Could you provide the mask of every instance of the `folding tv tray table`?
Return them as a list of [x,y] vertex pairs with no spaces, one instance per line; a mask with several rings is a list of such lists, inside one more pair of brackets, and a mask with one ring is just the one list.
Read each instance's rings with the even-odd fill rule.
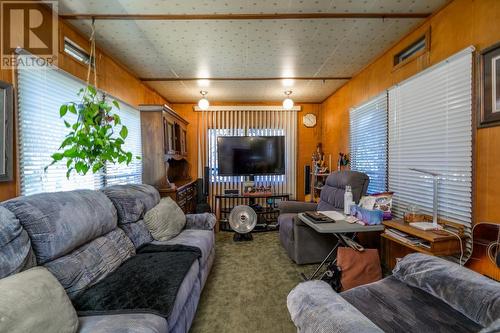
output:
[[363,232],[384,231],[384,224],[374,225],[361,225],[357,223],[349,223],[344,220],[338,220],[334,223],[315,223],[303,213],[299,213],[298,216],[299,219],[317,232],[327,234],[333,234],[338,240],[329,253],[319,265],[310,277],[306,277],[303,273],[301,275],[304,280],[314,280],[323,266],[327,263],[336,263],[337,248],[340,246],[350,247],[359,251],[363,247],[354,241],[354,239],[357,234]]

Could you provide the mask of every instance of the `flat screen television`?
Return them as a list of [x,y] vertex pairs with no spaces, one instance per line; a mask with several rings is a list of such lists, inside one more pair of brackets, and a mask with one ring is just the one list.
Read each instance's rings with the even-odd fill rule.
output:
[[276,175],[285,174],[285,141],[284,136],[226,136],[217,138],[218,160],[218,174],[222,176],[242,176],[265,175]]

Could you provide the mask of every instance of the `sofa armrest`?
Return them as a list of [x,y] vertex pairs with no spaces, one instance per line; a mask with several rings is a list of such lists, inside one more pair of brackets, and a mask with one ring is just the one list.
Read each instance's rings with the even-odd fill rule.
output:
[[278,208],[280,212],[280,214],[295,213],[299,213],[307,211],[316,211],[317,209],[317,203],[304,202],[294,201],[283,201],[278,204]]
[[315,280],[301,283],[292,290],[287,298],[287,304],[292,320],[297,327],[299,332],[304,333],[345,333],[349,332],[356,333],[382,333],[383,331],[337,293],[324,281]]
[[214,214],[208,213],[203,213],[201,214],[186,214],[186,224],[185,229],[210,230],[213,230],[216,224],[216,218]]
[[406,284],[420,289],[440,299],[475,322],[480,324],[484,327],[491,325],[496,319],[500,318],[500,283],[499,283],[469,269],[444,259],[419,253],[414,253],[406,256],[398,262],[393,270],[393,276]]

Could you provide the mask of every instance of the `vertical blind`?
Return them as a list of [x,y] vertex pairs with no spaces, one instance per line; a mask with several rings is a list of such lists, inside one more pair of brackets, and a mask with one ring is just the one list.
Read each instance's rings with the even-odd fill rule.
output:
[[387,122],[388,118],[387,103],[387,92],[385,92],[360,106],[354,108],[350,110],[350,147],[351,169],[366,173],[370,179],[368,190],[370,194],[387,191],[387,155],[388,151],[387,144]]
[[444,219],[464,224],[469,233],[472,219],[472,47],[461,52],[390,89],[389,98],[389,190],[395,192],[393,199],[393,210],[396,216],[401,216],[408,205],[415,202],[424,213],[433,214],[432,177],[409,170],[415,168],[439,173],[438,200],[438,216]]
[[[123,182],[141,182],[142,168],[140,161],[136,161],[128,167],[110,165],[106,166],[105,171],[97,174],[89,173],[85,176],[80,176],[73,173],[69,179],[66,178],[66,165],[62,162],[53,165],[45,171],[45,167],[50,164],[52,154],[57,151],[68,131],[59,115],[59,108],[61,104],[73,101],[78,102],[77,92],[85,87],[85,83],[58,69],[46,67],[45,68],[23,67],[22,61],[18,68],[18,80],[19,158],[21,195],[29,195],[44,192],[49,192],[78,189],[99,189],[107,183],[112,184]],[[141,156],[140,112],[125,104],[120,102],[121,109],[118,113],[129,130],[129,136],[126,141],[125,148],[131,150],[134,155]],[[64,118],[71,122],[76,121],[76,115],[69,113]]]
[[218,176],[217,153],[216,147],[218,136],[285,136],[285,155],[286,171],[285,175],[255,176],[256,185],[271,186],[274,192],[289,193],[293,199],[296,193],[296,165],[297,153],[296,149],[297,129],[297,114],[295,110],[289,111],[276,108],[264,108],[260,109],[239,107],[232,108],[222,106],[220,110],[198,111],[199,123],[198,139],[199,147],[199,177],[203,177],[204,166],[208,166],[210,171],[210,199],[213,203],[214,195],[222,193],[224,189],[237,189],[243,192],[243,177]]

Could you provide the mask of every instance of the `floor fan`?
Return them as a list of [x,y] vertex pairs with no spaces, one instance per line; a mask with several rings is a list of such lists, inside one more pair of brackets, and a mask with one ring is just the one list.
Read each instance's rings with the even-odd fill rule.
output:
[[233,241],[251,241],[253,238],[251,232],[255,227],[257,223],[257,215],[255,211],[250,207],[245,205],[240,205],[233,208],[229,216],[229,222],[230,226],[235,233],[233,237]]

